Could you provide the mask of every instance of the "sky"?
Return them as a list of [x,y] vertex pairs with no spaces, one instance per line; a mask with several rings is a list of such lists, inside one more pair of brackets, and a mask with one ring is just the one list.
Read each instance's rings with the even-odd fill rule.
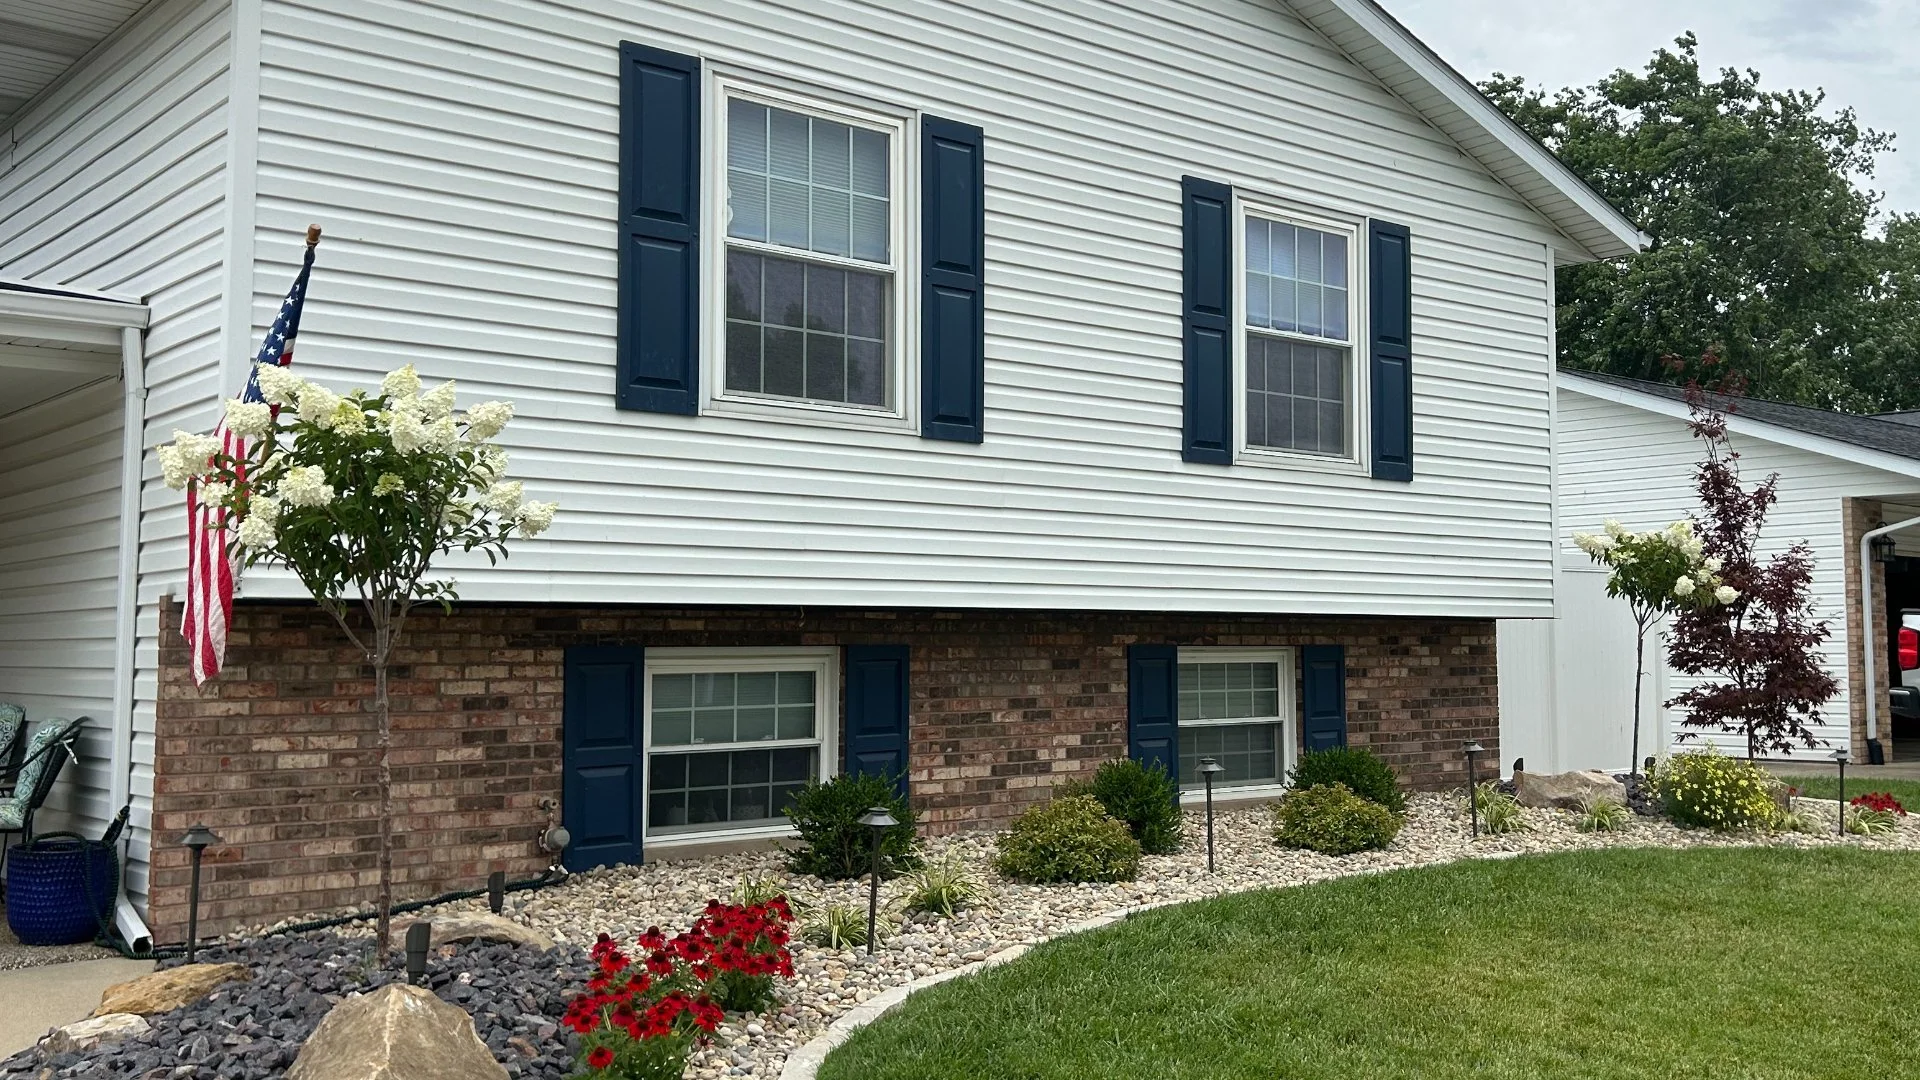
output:
[[1552,88],[1591,84],[1618,67],[1641,71],[1653,52],[1689,29],[1698,36],[1702,68],[1757,68],[1763,89],[1826,89],[1829,109],[1851,106],[1864,126],[1896,133],[1895,152],[1882,156],[1869,186],[1886,194],[1882,209],[1899,212],[1920,211],[1920,58],[1920,0],[1586,0],[1382,0],[1389,11],[1462,74],[1476,82],[1497,71]]

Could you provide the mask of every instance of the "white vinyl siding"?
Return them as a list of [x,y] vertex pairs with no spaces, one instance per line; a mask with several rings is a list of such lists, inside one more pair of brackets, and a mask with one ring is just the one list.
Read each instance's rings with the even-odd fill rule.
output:
[[[1280,4],[1265,0],[1129,0],[1100,8],[1036,0],[899,6],[861,0],[521,4],[500,0],[267,0],[263,14],[256,296],[284,290],[307,222],[328,226],[296,364],[335,387],[363,383],[409,359],[429,378],[458,378],[464,399],[513,398],[520,413],[504,440],[530,490],[563,506],[552,532],[500,566],[454,561],[466,599],[582,602],[854,604],[1490,616],[1544,615],[1550,610],[1547,245],[1564,242],[1537,213]],[[870,102],[981,125],[986,133],[986,442],[978,446],[732,415],[667,416],[614,409],[618,45],[622,39],[700,55],[707,67],[821,99]],[[1200,468],[1181,462],[1181,175],[1205,176],[1353,221],[1373,214],[1413,228],[1415,481],[1377,483],[1354,470]],[[251,573],[247,596],[299,596],[284,574]],[[708,318],[724,294],[707,267]]]
[[[178,428],[209,430],[215,421],[227,182],[228,69],[232,12],[225,0],[159,0],[146,6],[119,37],[15,123],[0,168],[0,276],[142,298],[153,314],[145,339],[146,423],[141,445],[152,448]],[[179,597],[184,571],[184,514],[178,494],[165,489],[150,455],[144,473],[140,600],[132,755],[133,832],[125,886],[130,897],[144,905],[152,796],[159,598],[169,592]],[[107,824],[89,808],[83,830],[96,833]],[[111,678],[111,655],[101,660],[101,679]]]

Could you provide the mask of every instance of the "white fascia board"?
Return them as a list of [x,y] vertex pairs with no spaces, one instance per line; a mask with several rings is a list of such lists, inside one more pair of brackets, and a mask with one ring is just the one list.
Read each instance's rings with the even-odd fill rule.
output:
[[[120,329],[129,327],[143,329],[149,325],[150,310],[138,301],[101,294],[82,294],[77,291],[16,282],[33,288],[59,291],[28,291],[0,288],[0,319],[12,324],[34,324],[39,326],[39,336],[57,340],[63,339],[59,327]],[[116,334],[109,344],[118,345]]]
[[[1385,48],[1398,63],[1441,96],[1451,107],[1490,136],[1509,157],[1537,175],[1571,203],[1588,224],[1600,227],[1597,236],[1592,228],[1582,229],[1564,213],[1557,214],[1536,204],[1536,209],[1596,258],[1603,259],[1630,255],[1647,247],[1652,239],[1496,106],[1373,0],[1320,0],[1326,6]],[[1476,153],[1498,175],[1503,170]],[[1612,243],[1596,242],[1602,235]]]
[[[1728,417],[1728,428],[1731,432],[1902,476],[1920,479],[1920,461],[1744,417],[1736,412]],[[1618,387],[1560,374],[1556,378],[1559,390],[1608,401],[1685,421],[1691,418],[1686,403],[1622,387]]]

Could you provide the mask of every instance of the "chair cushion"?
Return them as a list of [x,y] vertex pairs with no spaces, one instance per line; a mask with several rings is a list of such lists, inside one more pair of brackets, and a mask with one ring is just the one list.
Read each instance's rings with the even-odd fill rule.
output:
[[10,757],[9,753],[20,733],[25,721],[25,713],[23,708],[17,705],[8,703],[0,703],[0,764],[6,763]]
[[55,720],[45,724],[35,731],[27,743],[26,756],[14,786],[14,798],[23,802],[32,797],[41,775],[50,767],[55,753],[60,751],[48,749],[69,727],[69,721]]
[[21,797],[0,798],[0,831],[20,831],[24,829],[26,803]]

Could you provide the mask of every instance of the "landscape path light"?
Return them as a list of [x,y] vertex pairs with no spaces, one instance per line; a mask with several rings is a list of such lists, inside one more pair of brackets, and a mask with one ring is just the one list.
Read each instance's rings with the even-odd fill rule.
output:
[[1466,758],[1469,785],[1468,792],[1472,836],[1477,837],[1478,831],[1476,755],[1485,752],[1485,748],[1478,741],[1468,741],[1462,748]]
[[405,942],[405,962],[409,985],[425,985],[426,963],[431,941],[432,926],[428,920],[422,919],[416,921],[408,927]]
[[1832,759],[1838,766],[1838,815],[1839,819],[1838,832],[1843,838],[1846,834],[1845,816],[1847,807],[1845,793],[1845,769],[1850,760],[1850,752],[1846,747],[1842,747],[1833,752]]
[[1197,770],[1203,781],[1205,792],[1206,833],[1207,851],[1207,867],[1210,874],[1215,871],[1214,840],[1213,785],[1216,776],[1226,771],[1213,757],[1205,757],[1201,758]]
[[875,945],[877,914],[877,901],[881,869],[882,843],[887,830],[899,824],[886,807],[877,806],[871,808],[859,819],[860,823],[869,827],[871,836],[871,864],[869,910],[867,924],[867,953],[872,956]]
[[201,887],[201,867],[205,848],[222,842],[221,838],[205,825],[197,823],[191,826],[180,842],[191,851],[191,869],[187,950],[187,963],[195,962],[197,943],[197,919]]

